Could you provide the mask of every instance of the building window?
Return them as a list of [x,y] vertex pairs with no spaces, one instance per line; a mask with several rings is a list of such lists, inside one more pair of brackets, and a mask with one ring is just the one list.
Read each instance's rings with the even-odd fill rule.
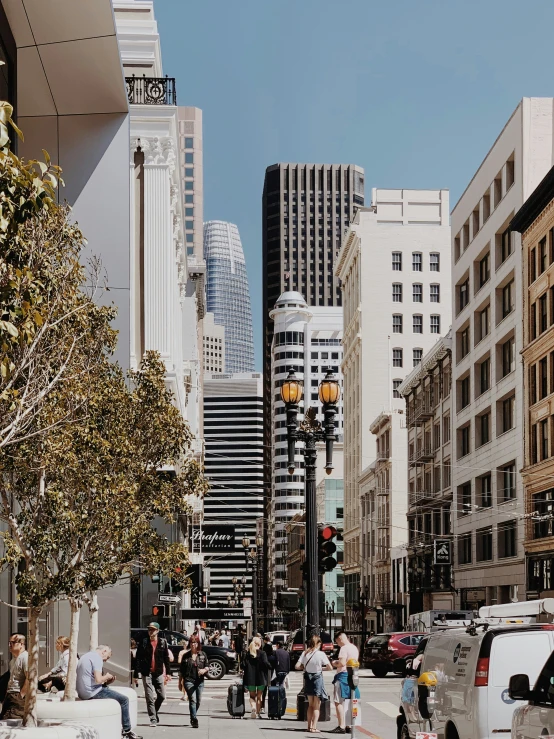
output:
[[431,253],[430,256],[430,271],[439,272],[440,270],[440,254],[438,253]]
[[548,359],[549,358],[545,357],[539,361],[539,387],[540,399],[544,399],[548,394]]
[[394,314],[393,317],[393,333],[402,333],[403,331],[403,319],[402,315],[398,314]]
[[498,525],[498,558],[514,557],[517,553],[517,531],[516,520],[500,522]]
[[539,260],[539,274],[541,274],[547,269],[548,263],[547,236],[545,236],[539,243],[539,250],[538,254]]
[[505,261],[512,252],[512,247],[511,230],[507,229],[501,234],[501,264]]
[[415,283],[417,284],[413,284],[412,288],[413,302],[423,303],[422,302],[423,287],[422,284],[421,284]]
[[413,333],[417,333],[422,334],[423,332],[423,317],[420,315],[414,315],[413,318]]
[[450,423],[451,419],[450,414],[443,416],[443,443],[445,444],[450,441],[451,432],[450,429]]
[[479,491],[479,506],[482,508],[487,508],[492,506],[492,487],[491,476],[492,475],[488,474],[476,479],[477,480]]
[[479,312],[478,316],[479,322],[479,340],[481,340],[490,333],[490,305],[487,305],[483,310]]
[[194,145],[192,137],[185,137],[185,147],[186,149],[193,148]]
[[479,287],[482,287],[490,278],[490,251],[480,260],[479,265]]
[[476,561],[489,561],[493,559],[492,542],[492,527],[485,527],[487,528],[480,529],[476,531]]
[[460,410],[468,406],[470,402],[470,379],[469,375],[460,381]]
[[393,252],[392,255],[392,267],[393,271],[402,271],[402,253],[400,252]]
[[480,390],[480,395],[486,391],[490,389],[490,359],[488,358],[481,362],[479,368]]
[[194,182],[189,180],[185,182],[185,190],[193,190],[194,188]]
[[512,280],[506,285],[502,289],[502,319],[503,319],[512,312],[514,306],[513,302],[514,294],[514,281]]
[[186,233],[186,242],[189,243],[193,243],[194,241],[194,233],[188,232],[190,233]]
[[413,351],[413,367],[415,367],[421,362],[423,353],[423,349],[421,348],[414,348]]
[[541,455],[541,461],[546,459],[550,456],[549,453],[549,438],[548,429],[549,419],[544,419],[539,422],[540,443]]
[[402,284],[398,283],[393,283],[392,290],[392,298],[393,302],[401,303],[403,299],[403,289]]
[[422,270],[422,253],[420,252],[414,252],[412,255],[412,267],[413,271],[416,271],[421,272]]
[[502,378],[504,377],[515,369],[515,347],[514,338],[511,338],[502,344]]
[[398,392],[398,388],[402,383],[402,379],[394,379],[393,382],[393,397],[398,399],[402,398],[401,394]]
[[515,405],[515,396],[512,396],[501,402],[501,433],[508,431],[514,427]]
[[185,217],[189,218],[193,218],[194,216],[194,208],[190,207],[191,208],[187,207],[186,209],[185,207]]
[[547,294],[547,293],[542,294],[538,301],[539,332],[542,333],[547,330],[548,326]]
[[472,511],[472,499],[471,482],[467,482],[458,487],[458,492],[459,514],[463,516],[464,515],[469,515]]
[[489,412],[480,416],[479,417],[480,444],[480,446],[484,445],[490,441],[490,423],[491,417]]
[[193,204],[194,202],[194,195],[192,194],[185,194],[185,203],[188,204]]
[[510,463],[503,466],[498,469],[499,503],[501,503],[512,500],[516,497],[516,468],[514,463]]
[[536,494],[532,496],[533,504],[533,510],[536,515],[536,519],[533,525],[533,539],[543,538],[554,535],[554,489],[549,489]]
[[458,286],[458,312],[462,311],[469,302],[469,278],[466,278],[466,280]]
[[458,542],[458,557],[460,565],[469,564],[472,562],[472,534],[470,533],[460,535]]
[[393,351],[393,366],[396,367],[402,367],[403,365],[403,349],[401,348],[394,348]]
[[431,315],[430,318],[430,332],[435,334],[439,334],[440,332],[440,315]]
[[470,426],[468,425],[459,429],[459,453],[458,458],[463,457],[470,453]]
[[464,358],[469,352],[470,348],[470,333],[469,326],[468,326],[460,332],[460,359]]
[[435,303],[439,303],[440,301],[440,285],[438,284],[431,284],[430,287],[430,302]]
[[185,164],[194,164],[194,156],[193,152],[189,152],[185,153]]
[[185,168],[185,177],[194,177],[194,168]]

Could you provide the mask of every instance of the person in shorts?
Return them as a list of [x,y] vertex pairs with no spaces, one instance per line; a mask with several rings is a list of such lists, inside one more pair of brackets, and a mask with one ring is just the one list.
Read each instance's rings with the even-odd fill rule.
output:
[[[333,680],[334,690],[334,700],[337,718],[339,725],[329,733],[340,734],[351,733],[351,726],[346,726],[345,717],[344,701],[351,698],[351,690],[348,684],[347,664],[349,660],[358,660],[359,656],[359,651],[355,644],[350,642],[346,633],[342,631],[335,636],[336,643],[339,647],[339,652],[338,659],[332,663],[336,669],[336,673]],[[355,697],[360,698],[359,689],[356,687]]]
[[321,700],[326,700],[328,697],[324,687],[323,670],[333,670],[326,654],[321,651],[321,638],[317,635],[312,635],[309,640],[307,649],[303,652],[296,664],[295,670],[304,670],[304,683],[303,690],[308,699],[307,721],[309,733],[318,733],[317,724],[319,717]]
[[245,655],[244,666],[243,683],[249,692],[250,697],[251,715],[251,719],[260,718],[261,713],[263,692],[268,683],[269,663],[266,655],[262,648],[261,638],[255,636],[252,640]]

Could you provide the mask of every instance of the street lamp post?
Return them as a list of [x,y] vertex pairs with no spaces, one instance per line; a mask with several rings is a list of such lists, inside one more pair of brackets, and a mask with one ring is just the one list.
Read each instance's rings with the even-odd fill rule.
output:
[[252,571],[252,611],[253,633],[256,633],[257,627],[257,578],[258,556],[258,551],[263,545],[263,538],[260,536],[256,537],[254,547],[250,548],[250,539],[245,536],[242,540],[242,544],[245,553],[246,565],[247,571]]
[[311,407],[307,410],[303,421],[299,426],[298,422],[299,404],[302,398],[303,388],[294,371],[290,370],[288,375],[281,388],[281,397],[286,406],[288,453],[288,472],[292,475],[295,470],[296,441],[304,442],[303,452],[305,464],[305,555],[307,566],[306,604],[307,608],[307,627],[308,633],[319,630],[318,565],[317,559],[318,551],[316,492],[316,443],[324,440],[326,444],[326,471],[329,475],[333,468],[332,462],[333,444],[336,439],[335,430],[335,418],[340,391],[339,383],[330,368],[319,386],[319,399],[323,405],[324,415],[323,428],[316,418],[316,409]]
[[359,597],[359,605],[361,617],[361,647],[360,651],[361,659],[361,663],[363,666],[363,658],[365,649],[366,633],[366,610],[369,603],[369,588],[367,583],[362,590],[361,586],[358,591]]

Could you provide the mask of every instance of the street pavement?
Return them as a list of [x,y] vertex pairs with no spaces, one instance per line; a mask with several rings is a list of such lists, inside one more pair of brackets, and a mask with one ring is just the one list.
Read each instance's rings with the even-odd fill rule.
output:
[[[307,736],[306,723],[296,722],[296,696],[302,686],[302,672],[293,672],[290,676],[290,687],[287,693],[287,712],[282,720],[270,720],[265,716],[261,719],[249,719],[249,694],[245,694],[246,715],[243,720],[233,719],[228,715],[226,703],[228,686],[237,680],[237,676],[228,675],[218,681],[206,680],[199,716],[199,729],[194,730],[190,726],[188,703],[181,700],[176,676],[166,688],[166,700],[161,709],[159,727],[149,727],[142,685],[136,690],[139,696],[138,709],[139,713],[137,733],[147,739],[161,738],[174,739],[183,735],[183,731],[194,734],[195,739],[274,739],[287,736],[292,732]],[[375,678],[369,670],[360,670],[360,681],[362,725],[355,730],[356,739],[396,739],[396,720],[400,679],[391,675],[381,679]],[[331,721],[319,724],[322,738],[337,725],[333,704]],[[324,673],[328,695],[332,695],[331,685],[333,673]]]

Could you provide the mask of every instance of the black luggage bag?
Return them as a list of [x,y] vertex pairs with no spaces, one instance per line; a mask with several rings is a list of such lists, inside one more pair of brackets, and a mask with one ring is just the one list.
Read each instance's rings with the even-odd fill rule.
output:
[[279,686],[270,686],[268,689],[268,718],[272,719],[274,718],[279,719],[286,713],[287,701],[285,686],[281,685]]
[[244,688],[242,683],[235,683],[228,688],[227,705],[229,715],[234,718],[242,718],[245,713],[245,709]]

